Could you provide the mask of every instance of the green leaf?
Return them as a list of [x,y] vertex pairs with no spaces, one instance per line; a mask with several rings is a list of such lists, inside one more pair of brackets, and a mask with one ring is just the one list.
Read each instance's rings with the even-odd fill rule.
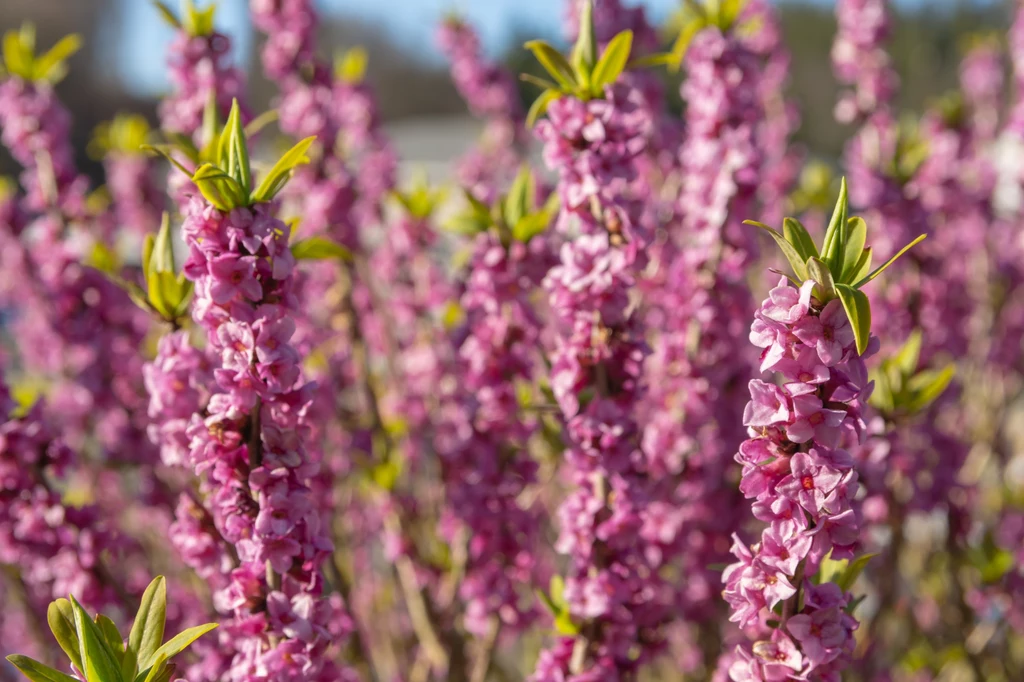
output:
[[152,145],[146,144],[141,147],[142,150],[159,155],[163,157],[176,168],[191,179],[195,172],[189,170],[172,156],[173,149],[165,145]]
[[828,301],[835,297],[835,284],[834,279],[829,268],[824,262],[817,258],[813,257],[807,260],[808,278],[814,281],[817,285],[814,292],[815,297],[823,303]]
[[869,299],[863,292],[846,284],[837,284],[836,290],[850,321],[855,337],[858,354],[863,354],[866,350],[870,336],[871,326],[871,315]]
[[841,179],[839,196],[835,205],[829,225],[826,231],[824,243],[821,251],[822,259],[829,267],[832,272],[840,275],[842,268],[841,259],[845,251],[847,227],[848,195],[845,177]]
[[47,611],[47,622],[59,646],[78,670],[83,670],[81,655],[81,647],[75,623],[74,611],[70,602],[65,599],[57,599],[49,604]]
[[122,661],[124,650],[124,641],[116,626],[110,618],[101,614],[96,615],[95,622],[119,665]]
[[783,236],[796,250],[805,263],[808,258],[815,257],[820,257],[817,248],[805,227],[797,219],[786,217],[783,221]]
[[633,35],[632,31],[628,30],[619,33],[610,41],[594,68],[591,79],[591,88],[596,96],[600,96],[605,86],[613,84],[625,68],[629,60],[632,47]]
[[929,370],[915,375],[908,383],[908,389],[912,392],[913,397],[907,406],[911,412],[916,413],[921,411],[937,399],[944,392],[951,382],[955,374],[955,366],[951,364],[940,370]]
[[120,668],[115,659],[115,655],[110,649],[99,629],[78,602],[71,595],[70,599],[75,615],[75,623],[80,639],[82,661],[87,682],[121,682]]
[[228,212],[235,208],[247,205],[245,196],[239,183],[225,171],[211,164],[207,163],[200,166],[192,176],[193,182],[207,200],[222,212]]
[[838,586],[845,592],[851,589],[856,580],[863,571],[869,561],[877,555],[875,552],[871,554],[865,554],[858,557],[848,564],[843,572],[835,581]]
[[229,175],[237,181],[245,195],[249,195],[251,188],[251,174],[249,158],[244,128],[241,119],[240,109],[237,99],[234,99],[220,142],[220,166],[226,170]]
[[858,282],[868,274],[870,270],[872,262],[872,247],[867,247],[862,252],[853,272],[853,276],[847,279],[847,283],[854,282]]
[[144,259],[147,265],[147,272],[175,272],[176,268],[173,250],[173,246],[170,236],[170,218],[168,212],[163,212],[161,224],[155,239],[149,247],[149,253],[144,255]]
[[268,110],[252,119],[244,128],[244,133],[246,140],[248,140],[259,133],[268,125],[278,120],[280,114],[275,110]]
[[187,648],[191,644],[203,635],[217,628],[219,624],[213,623],[208,623],[203,625],[190,628],[180,633],[164,644],[157,650],[156,655],[158,659],[162,655],[168,660]]
[[339,259],[350,263],[353,258],[351,251],[344,246],[326,237],[314,236],[296,242],[290,247],[295,260],[316,260]]
[[65,70],[64,62],[82,47],[82,38],[77,34],[71,34],[58,41],[50,50],[35,60],[33,68],[33,80],[56,82],[63,76]]
[[535,593],[554,618],[557,618],[559,612],[558,608],[547,593],[540,589],[535,589]]
[[859,217],[850,217],[848,221],[847,240],[843,257],[842,270],[839,276],[839,280],[844,283],[855,283],[859,264],[866,244],[867,226],[865,221]]
[[295,145],[279,159],[260,184],[252,194],[251,199],[253,203],[261,203],[271,201],[281,189],[287,181],[294,169],[300,165],[309,163],[308,151],[316,139],[315,135],[306,138]]
[[858,289],[874,279],[878,276],[911,248],[925,239],[927,235],[922,234],[904,247],[884,264],[856,283],[853,286]]
[[506,225],[514,227],[529,211],[531,176],[529,167],[524,165],[517,174],[510,187],[504,202],[503,217]]
[[532,128],[540,117],[543,116],[550,104],[561,97],[562,93],[557,90],[549,89],[541,94],[533,103],[530,108],[527,115],[526,122],[527,127]]
[[334,71],[335,77],[345,83],[352,84],[358,84],[364,80],[368,63],[368,54],[365,48],[361,46],[356,46],[346,51],[335,59]]
[[512,235],[515,240],[525,243],[529,242],[532,238],[544,232],[550,224],[551,220],[551,215],[543,211],[529,214],[520,219],[512,228]]
[[24,62],[21,42],[19,33],[15,31],[7,31],[3,37],[3,54],[4,62],[8,71],[12,74],[26,79],[30,78],[30,65]]
[[775,241],[785,255],[798,279],[802,281],[807,279],[808,273],[807,267],[804,259],[793,245],[781,234],[777,230],[757,221],[749,220],[745,220],[744,224],[757,227],[767,232]]
[[577,85],[576,76],[571,65],[562,54],[547,42],[540,40],[533,40],[524,44],[525,48],[531,51],[545,69],[564,90],[573,90]]
[[678,36],[672,46],[669,55],[670,71],[677,72],[681,67],[690,43],[700,30],[704,28],[707,24],[706,19],[701,16],[692,16],[690,19],[684,22]]
[[904,376],[911,376],[916,372],[919,361],[923,338],[922,333],[920,329],[915,329],[910,334],[898,353],[894,356],[893,360]]
[[181,30],[182,26],[178,18],[167,5],[159,0],[153,0],[153,5],[166,23],[173,28],[177,30]]
[[20,655],[10,655],[5,658],[18,669],[26,677],[33,682],[79,682],[74,678],[26,656]]
[[124,679],[132,679],[136,671],[135,661],[143,668],[148,667],[151,663],[155,653],[163,641],[166,616],[166,579],[162,576],[157,576],[149,585],[143,595],[129,635],[127,651],[131,651],[133,669],[126,675]]
[[593,11],[592,0],[583,0],[580,4],[579,34],[572,51],[572,62],[577,74],[577,79],[580,85],[589,88],[591,72],[596,60],[596,54],[597,44],[593,19]]
[[167,658],[164,654],[155,657],[151,666],[141,669],[139,673],[134,677],[134,682],[150,682],[166,668]]

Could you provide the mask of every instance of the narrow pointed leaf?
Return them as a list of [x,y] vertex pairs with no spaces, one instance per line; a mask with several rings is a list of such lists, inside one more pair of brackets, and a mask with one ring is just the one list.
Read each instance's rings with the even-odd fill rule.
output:
[[867,247],[862,252],[853,272],[853,276],[847,279],[847,283],[854,282],[858,282],[865,277],[870,271],[872,263],[872,247]]
[[247,140],[253,137],[259,133],[268,125],[278,120],[279,116],[278,112],[272,109],[264,112],[250,121],[244,128],[244,134]]
[[911,379],[907,386],[913,394],[913,398],[908,406],[909,410],[914,413],[921,411],[941,396],[951,382],[955,374],[955,366],[951,364],[940,370],[933,370],[921,373]]
[[922,346],[923,336],[920,329],[915,329],[908,337],[906,342],[894,358],[895,363],[904,376],[911,376],[916,372],[918,365]]
[[865,352],[870,337],[871,323],[871,314],[869,301],[865,293],[846,284],[837,284],[836,290],[850,321],[855,337],[857,351],[860,355]]
[[82,671],[81,647],[75,624],[74,611],[70,602],[65,599],[59,599],[50,603],[47,612],[47,622],[56,640],[60,647],[78,669]]
[[749,220],[745,220],[744,224],[757,227],[765,231],[773,238],[785,255],[798,279],[801,281],[806,280],[808,276],[808,272],[805,260],[789,241],[781,234],[773,228],[757,221]]
[[845,178],[842,178],[839,195],[828,227],[826,231],[825,240],[821,253],[822,260],[836,273],[841,272],[841,258],[845,248],[847,227],[848,196]]
[[536,99],[529,109],[526,120],[526,125],[531,128],[535,125],[536,121],[546,112],[548,106],[554,101],[561,97],[562,93],[556,90],[551,89],[544,92]]
[[157,576],[149,585],[143,595],[129,635],[128,648],[132,653],[140,667],[144,668],[150,665],[156,651],[160,646],[163,640],[166,617],[166,579],[162,576]]
[[512,236],[516,240],[527,244],[533,237],[544,232],[548,227],[550,223],[550,216],[544,212],[539,212],[523,216],[512,228]]
[[313,260],[338,259],[348,262],[352,261],[353,257],[351,251],[342,245],[328,238],[320,236],[314,236],[296,242],[290,247],[295,260]]
[[855,278],[858,271],[858,266],[866,244],[867,226],[865,221],[859,217],[852,217],[848,219],[847,239],[842,261],[842,271],[839,276],[840,282],[851,283],[857,281]]
[[576,87],[577,83],[575,74],[571,65],[559,51],[545,41],[539,40],[535,40],[525,43],[524,47],[532,52],[536,58],[546,70],[563,89],[570,90]]
[[251,196],[253,203],[259,203],[271,201],[285,184],[295,168],[309,162],[307,153],[316,139],[315,135],[306,138],[295,145],[278,160]]
[[847,567],[835,582],[844,592],[848,591],[853,585],[866,566],[869,561],[878,554],[865,554],[848,563]]
[[182,26],[176,15],[173,12],[165,3],[158,0],[153,0],[153,5],[166,23],[176,30],[181,30]]
[[580,9],[579,32],[572,53],[572,61],[579,77],[584,81],[581,85],[589,86],[591,72],[596,60],[596,53],[597,45],[593,20],[593,11],[592,0],[582,0]]
[[144,682],[150,680],[161,672],[165,668],[167,660],[167,656],[161,655],[155,657],[151,666],[147,667],[140,667],[141,669],[134,678],[134,682]]
[[560,91],[560,86],[552,81],[529,74],[521,74],[519,78],[524,82],[530,83],[541,88],[543,91],[550,90]]
[[922,234],[904,247],[884,264],[856,283],[853,286],[858,289],[874,279],[878,276],[898,259],[914,246],[924,240],[927,235]]
[[124,641],[119,632],[116,626],[110,618],[101,614],[97,614],[95,622],[104,638],[104,640],[109,647],[111,652],[114,656],[116,662],[120,665],[122,661],[124,652]]
[[783,235],[788,242],[793,245],[804,261],[811,257],[819,257],[819,252],[810,235],[804,226],[797,219],[786,217],[783,222]]
[[591,78],[591,89],[598,96],[603,90],[605,86],[613,84],[626,67],[631,53],[633,37],[632,31],[626,30],[617,34],[608,44],[594,68]]
[[5,658],[13,665],[26,677],[32,682],[79,682],[76,679],[68,675],[26,656],[18,655],[10,655]]
[[81,48],[83,39],[77,34],[71,34],[58,41],[52,48],[36,60],[33,69],[35,79],[52,81],[59,71],[64,62]]
[[835,297],[835,284],[833,276],[829,268],[824,262],[817,258],[811,257],[807,262],[808,278],[816,282],[815,295],[820,301],[825,302]]
[[72,596],[70,600],[74,609],[76,628],[79,634],[81,647],[81,655],[84,666],[83,671],[88,682],[121,682],[120,669],[100,630],[77,601]]
[[168,660],[185,649],[200,637],[218,627],[217,623],[208,623],[203,625],[192,627],[180,633],[168,641],[159,648],[156,653],[156,657],[165,656]]

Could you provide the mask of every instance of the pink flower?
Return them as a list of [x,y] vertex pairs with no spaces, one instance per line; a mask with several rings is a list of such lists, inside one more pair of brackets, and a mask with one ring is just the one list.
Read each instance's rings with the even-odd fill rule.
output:
[[212,278],[210,294],[214,302],[220,305],[224,305],[241,296],[253,301],[259,301],[263,295],[263,290],[255,275],[255,257],[239,257],[233,254],[227,254],[212,258],[209,262],[209,271]]
[[795,443],[805,443],[812,440],[817,443],[829,447],[833,447],[837,444],[841,432],[840,428],[847,414],[846,410],[833,410],[823,408],[821,400],[816,396],[809,393],[792,398],[795,419],[786,428],[786,436]]
[[840,362],[845,352],[854,342],[854,334],[840,300],[836,299],[829,302],[818,316],[806,316],[794,325],[793,332],[800,341],[815,348],[820,359],[825,365],[831,367]]
[[787,629],[798,641],[804,654],[813,667],[829,662],[838,656],[841,648],[847,640],[847,633],[840,620],[841,613],[837,607],[815,610],[808,614],[799,614],[791,617],[786,624]]
[[816,515],[823,506],[827,495],[836,487],[842,478],[842,473],[826,465],[818,456],[816,450],[812,450],[808,453],[796,453],[791,460],[792,473],[778,484],[777,492],[797,502],[810,513]]
[[752,427],[770,426],[787,422],[790,418],[790,413],[787,396],[776,386],[756,379],[749,382],[749,387],[751,398],[744,411],[743,420],[744,425]]

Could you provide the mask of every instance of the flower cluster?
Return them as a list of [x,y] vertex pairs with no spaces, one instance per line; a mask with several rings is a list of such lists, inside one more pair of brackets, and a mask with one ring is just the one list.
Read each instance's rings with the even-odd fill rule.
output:
[[888,105],[898,85],[898,78],[890,63],[889,55],[881,46],[887,37],[890,29],[887,0],[839,0],[837,4],[838,33],[832,49],[832,62],[838,80],[852,89],[843,93],[836,107],[835,114],[838,121],[850,123]]
[[198,474],[205,474],[212,515],[221,536],[237,549],[239,563],[214,599],[221,610],[235,616],[233,647],[236,652],[228,678],[235,680],[280,679],[335,679],[323,655],[339,626],[337,605],[321,596],[322,584],[317,568],[332,547],[310,496],[308,481],[318,466],[305,452],[305,416],[312,388],[302,382],[298,355],[290,343],[295,328],[288,311],[296,306],[292,288],[294,260],[288,247],[289,227],[274,217],[269,203],[224,213],[197,198],[190,203],[182,230],[190,251],[183,271],[196,283],[195,321],[207,332],[211,351],[220,361],[213,363],[214,386],[205,411],[193,416],[188,429],[190,461]]
[[835,584],[811,582],[823,559],[853,559],[859,542],[859,515],[854,500],[859,484],[849,449],[862,442],[865,426],[860,413],[871,389],[862,357],[856,353],[853,331],[837,298],[822,306],[813,295],[814,281],[807,281],[798,290],[782,278],[758,310],[750,335],[753,344],[762,349],[761,370],[776,373],[780,385],[752,379],[744,420],[752,437],[742,444],[736,459],[742,466],[741,492],[753,501],[754,516],[767,524],[759,542],[750,549],[735,537],[733,551],[737,561],[724,571],[724,596],[733,611],[729,619],[744,627],[763,629],[774,608],[782,604],[781,615],[769,637],[739,651],[740,658],[730,669],[731,680],[741,681],[791,679],[828,679],[843,668],[852,652],[855,621],[844,611],[849,599]]

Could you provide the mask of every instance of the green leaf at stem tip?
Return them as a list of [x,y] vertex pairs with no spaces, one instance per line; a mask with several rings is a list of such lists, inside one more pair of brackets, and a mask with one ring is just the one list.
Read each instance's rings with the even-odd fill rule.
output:
[[551,215],[543,211],[529,214],[521,218],[512,228],[512,235],[514,239],[520,242],[527,243],[534,237],[544,232],[550,224],[551,220]]
[[874,279],[878,276],[898,259],[914,246],[924,240],[927,235],[922,234],[904,247],[881,266],[854,284],[853,286],[858,289]]
[[807,262],[808,278],[815,282],[814,296],[823,303],[833,299],[836,295],[834,278],[828,266],[818,258],[812,257]]
[[836,284],[836,290],[849,319],[855,336],[856,346],[858,354],[862,354],[866,351],[871,331],[871,318],[870,303],[866,295],[858,289],[846,284]]
[[550,89],[542,93],[534,102],[529,109],[526,120],[527,127],[532,128],[540,117],[543,116],[550,104],[561,97],[562,93],[556,90]]
[[912,377],[908,383],[908,388],[914,396],[907,407],[913,413],[919,412],[936,400],[947,389],[955,374],[955,365],[950,364],[939,370],[930,370],[922,372]]
[[580,14],[578,36],[572,51],[572,63],[575,68],[578,81],[583,81],[579,84],[589,87],[591,73],[596,60],[596,54],[597,44],[593,19],[593,9],[592,0],[583,0],[580,4]]
[[218,158],[218,165],[228,173],[240,186],[244,195],[249,195],[251,188],[251,173],[245,131],[242,123],[240,109],[237,99],[234,99],[219,143]]
[[213,623],[206,624],[186,629],[162,645],[156,652],[156,657],[164,656],[168,660],[182,651],[199,638],[205,634],[217,628],[219,624]]
[[856,281],[855,277],[858,271],[858,266],[866,244],[867,228],[866,222],[861,218],[856,216],[848,218],[847,240],[842,258],[842,268],[838,276],[840,281],[846,283],[852,283]]
[[560,52],[548,43],[542,40],[533,40],[524,44],[525,48],[531,51],[545,69],[564,90],[573,90],[577,85],[576,76],[571,65]]
[[157,576],[149,585],[143,595],[129,635],[127,650],[131,652],[133,668],[125,679],[132,679],[136,671],[135,664],[142,668],[149,667],[155,653],[163,641],[166,617],[166,579],[162,576]]
[[59,599],[51,602],[47,610],[47,622],[59,646],[79,670],[83,670],[81,655],[81,647],[75,623],[74,611],[70,602],[65,599]]
[[788,217],[783,219],[783,236],[796,250],[804,261],[812,257],[820,257],[817,248],[805,227],[797,219]]
[[633,33],[628,29],[617,34],[609,43],[594,67],[591,79],[591,91],[598,96],[603,92],[605,86],[613,84],[626,67],[632,50]]
[[854,268],[852,277],[847,278],[847,283],[859,281],[869,273],[872,265],[872,247],[866,247],[861,253],[860,258]]
[[296,241],[291,247],[292,255],[297,260],[316,260],[339,259],[350,263],[353,258],[351,251],[344,246],[326,237],[320,236],[315,236]]
[[919,361],[923,338],[922,333],[920,329],[916,329],[911,332],[906,341],[897,354],[893,358],[896,365],[904,376],[910,376],[914,374],[917,369]]
[[306,138],[299,142],[283,155],[267,174],[260,184],[251,194],[251,202],[256,203],[270,202],[282,188],[296,167],[310,162],[307,153],[316,139],[315,135]]
[[79,682],[75,678],[52,668],[29,657],[21,655],[10,655],[5,658],[13,665],[27,678],[32,682]]
[[98,627],[88,615],[80,604],[71,595],[70,599],[75,615],[75,624],[80,638],[81,656],[84,666],[84,672],[88,682],[121,682],[120,666],[116,662],[114,653],[110,649]]
[[848,195],[845,177],[841,179],[840,191],[825,236],[821,256],[823,261],[829,266],[830,270],[838,275],[842,269],[841,259],[845,250],[847,229],[848,209]]
[[96,615],[95,622],[104,638],[116,661],[119,665],[122,661],[124,653],[124,641],[119,632],[116,626],[110,618],[101,614]]
[[848,564],[845,569],[834,582],[845,592],[851,589],[853,585],[866,566],[869,561],[877,555],[875,552],[871,554],[865,554],[858,557]]
[[532,199],[530,192],[532,184],[532,176],[528,167],[524,166],[517,174],[511,185],[503,203],[503,218],[507,226],[514,226],[525,216],[530,212],[530,203]]
[[142,667],[138,673],[134,678],[134,682],[150,682],[166,668],[167,658],[164,654],[155,657],[151,666],[147,667]]
[[178,18],[167,5],[159,0],[153,0],[153,5],[166,23],[173,28],[177,30],[181,30],[182,26]]
[[785,255],[799,281],[807,280],[808,272],[806,264],[806,259],[802,257],[796,248],[781,234],[773,228],[760,222],[751,220],[745,220],[744,224],[755,226],[767,232],[773,238]]
[[61,39],[47,52],[35,60],[33,67],[33,80],[55,82],[61,79],[65,72],[64,62],[81,48],[83,39],[77,34],[71,34]]

